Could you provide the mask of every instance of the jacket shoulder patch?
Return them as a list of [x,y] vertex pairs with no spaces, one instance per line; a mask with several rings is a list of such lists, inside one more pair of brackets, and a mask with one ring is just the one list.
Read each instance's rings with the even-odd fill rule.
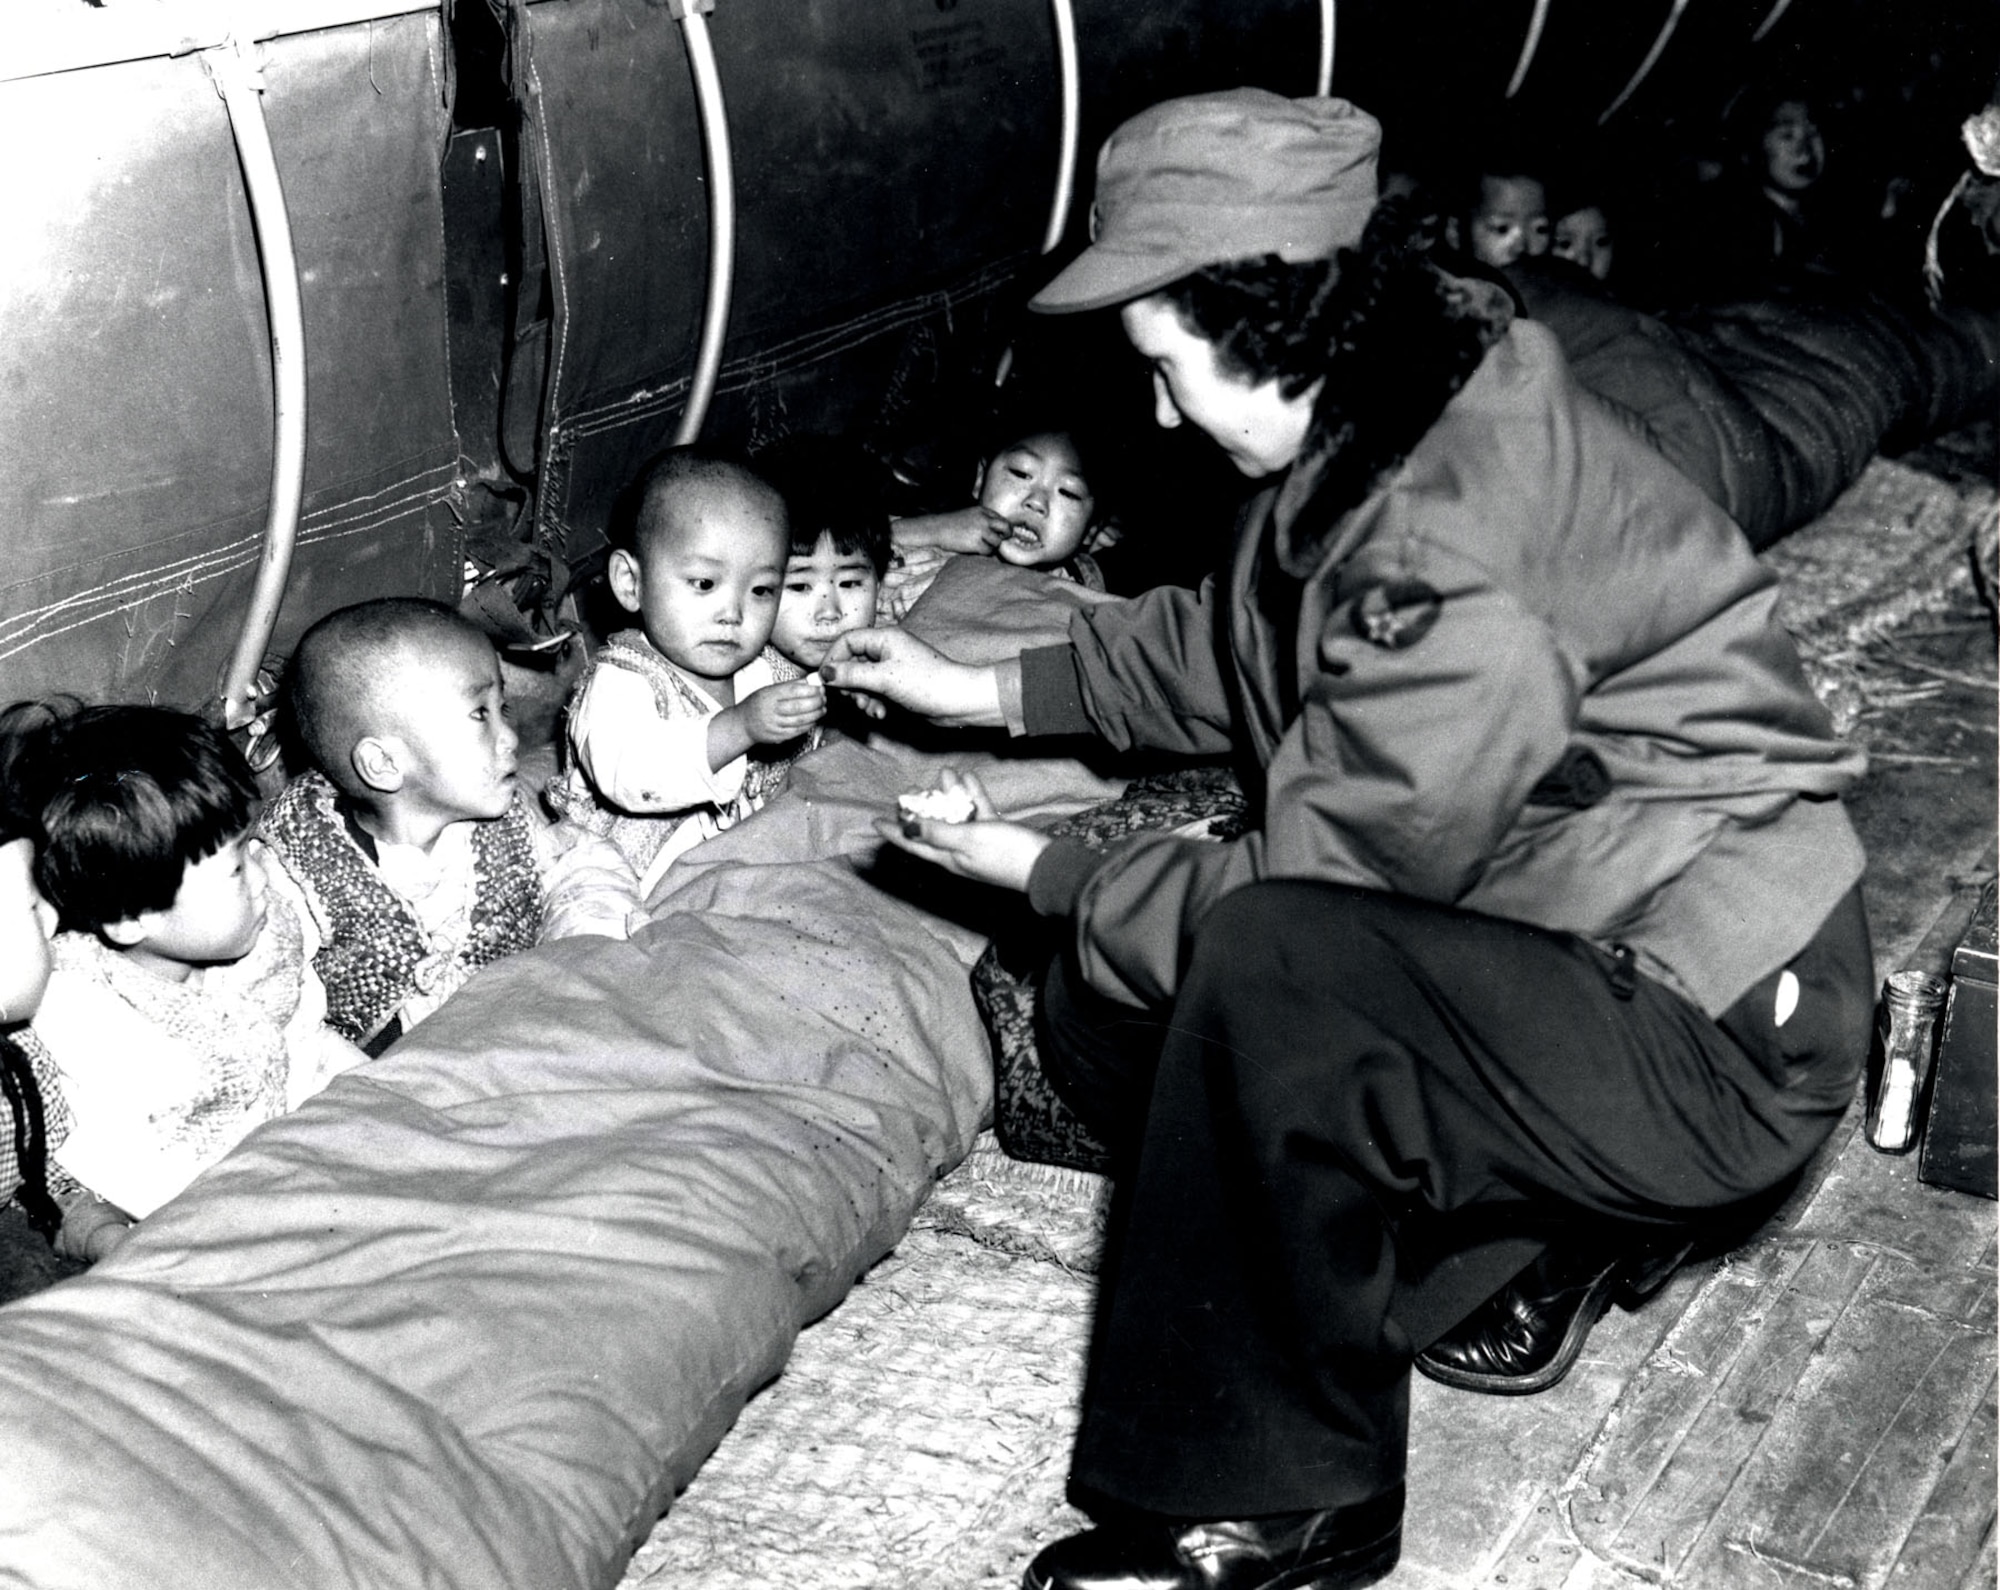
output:
[[1418,579],[1383,579],[1364,585],[1352,599],[1349,619],[1358,637],[1387,650],[1403,650],[1415,646],[1431,631],[1441,611],[1443,598],[1430,584]]

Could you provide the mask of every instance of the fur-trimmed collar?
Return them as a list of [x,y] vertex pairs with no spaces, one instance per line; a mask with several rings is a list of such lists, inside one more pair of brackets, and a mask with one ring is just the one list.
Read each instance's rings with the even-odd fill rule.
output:
[[1451,275],[1426,261],[1378,271],[1365,311],[1349,327],[1329,367],[1302,450],[1281,485],[1274,509],[1277,558],[1287,575],[1302,579],[1319,564],[1328,538],[1344,516],[1367,498],[1416,446],[1506,332],[1516,315],[1515,300],[1504,286],[1481,277]]

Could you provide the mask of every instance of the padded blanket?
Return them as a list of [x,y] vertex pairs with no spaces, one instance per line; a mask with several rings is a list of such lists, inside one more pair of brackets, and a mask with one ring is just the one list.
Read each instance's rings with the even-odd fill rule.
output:
[[[861,1271],[895,1244],[932,1183],[963,1155],[990,1109],[991,1062],[966,975],[984,940],[947,898],[898,897],[874,873],[872,821],[904,790],[976,755],[847,741],[802,761],[788,793],[668,875],[633,943],[571,939],[492,965],[398,1046],[250,1138],[91,1272],[0,1310],[0,1584],[97,1590],[606,1586],[757,1387],[779,1372],[800,1327],[834,1305]],[[1051,817],[1095,803],[1119,788],[1073,762],[976,754],[1008,809]]]
[[1531,313],[1554,330],[1580,383],[1607,401],[1738,522],[1759,550],[1823,512],[1880,449],[1892,450],[1992,413],[2000,399],[2000,318],[1975,312],[1913,310],[1861,290],[1828,284],[1775,297],[1657,318],[1618,304],[1561,263],[1537,260],[1509,269]]

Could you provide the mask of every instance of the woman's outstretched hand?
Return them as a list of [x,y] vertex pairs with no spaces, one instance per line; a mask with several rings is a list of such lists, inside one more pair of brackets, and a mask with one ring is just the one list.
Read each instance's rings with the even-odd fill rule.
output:
[[899,818],[877,819],[876,830],[885,840],[956,875],[1024,893],[1036,861],[1051,842],[1050,836],[1026,825],[997,819],[997,811],[976,777],[945,768],[937,786],[944,790],[961,790],[972,797],[975,819],[958,824],[932,819],[906,821]]
[[853,693],[867,711],[869,701],[892,703],[947,727],[1004,727],[998,679],[995,667],[959,664],[903,629],[871,628],[848,631],[836,639],[820,672],[830,686]]

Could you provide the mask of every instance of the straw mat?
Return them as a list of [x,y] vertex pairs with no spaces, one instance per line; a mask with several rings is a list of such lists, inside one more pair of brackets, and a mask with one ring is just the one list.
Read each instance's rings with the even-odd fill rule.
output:
[[1009,1160],[987,1134],[965,1163],[941,1184],[902,1244],[870,1272],[835,1312],[804,1332],[782,1377],[756,1399],[627,1569],[626,1590],[688,1586],[708,1590],[999,1590],[1017,1585],[1022,1564],[1047,1540],[1086,1525],[1064,1502],[1063,1489],[1087,1342],[1105,1188],[1102,1178]]
[[1869,653],[1870,645],[1917,616],[1941,612],[1973,586],[1976,568],[1986,570],[1989,585],[1995,557],[1997,491],[1991,481],[1963,478],[1948,486],[1931,473],[1878,457],[1821,518],[1762,555],[1781,577],[1780,617],[1798,642],[1811,682],[1844,734],[1884,701],[1883,692],[1895,688]]

